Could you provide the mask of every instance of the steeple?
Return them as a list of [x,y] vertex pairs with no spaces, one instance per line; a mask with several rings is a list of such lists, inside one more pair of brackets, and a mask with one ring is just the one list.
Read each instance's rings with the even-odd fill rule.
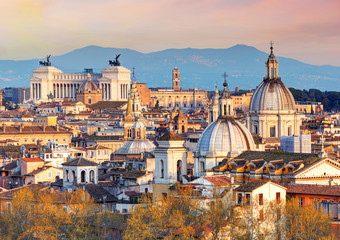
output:
[[273,42],[269,43],[271,44],[270,51],[271,51],[269,56],[265,64],[266,64],[266,69],[267,71],[265,79],[278,79],[278,62],[273,52]]
[[221,97],[219,100],[219,115],[222,116],[232,116],[234,115],[233,106],[233,101],[227,88],[228,86],[226,79],[228,76],[225,72],[222,76],[224,77],[224,84],[223,82],[224,89]]
[[132,117],[132,103],[131,98],[129,95],[127,106],[126,116],[127,116],[131,115]]

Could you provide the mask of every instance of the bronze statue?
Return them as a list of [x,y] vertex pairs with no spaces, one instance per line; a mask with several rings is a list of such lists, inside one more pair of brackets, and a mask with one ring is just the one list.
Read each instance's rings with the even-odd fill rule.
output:
[[42,66],[51,66],[51,63],[49,59],[50,59],[51,55],[47,55],[46,57],[46,61],[39,61],[39,64]]
[[116,55],[116,57],[114,61],[110,60],[109,59],[109,64],[112,66],[120,66],[120,63],[118,59],[119,58],[121,54],[117,54],[119,55]]

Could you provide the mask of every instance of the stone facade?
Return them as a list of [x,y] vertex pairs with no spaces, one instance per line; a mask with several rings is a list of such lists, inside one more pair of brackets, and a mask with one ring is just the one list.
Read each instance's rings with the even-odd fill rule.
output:
[[[72,100],[76,100],[76,93],[80,87],[86,80],[86,74],[80,73],[64,73],[60,70],[52,66],[42,66],[33,71],[33,78],[29,79],[30,83],[30,101],[35,103],[37,102],[48,101],[48,95],[52,95],[55,101],[61,101],[65,98],[71,98]],[[91,79],[98,85],[102,92],[102,100],[107,101],[127,101],[131,83],[130,76],[131,71],[121,66],[110,66],[102,71],[102,73],[91,73]]]

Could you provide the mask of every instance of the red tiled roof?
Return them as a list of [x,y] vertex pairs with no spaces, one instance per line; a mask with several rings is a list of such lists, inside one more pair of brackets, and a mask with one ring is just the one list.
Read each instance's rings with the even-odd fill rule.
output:
[[319,185],[299,184],[288,184],[284,185],[281,185],[287,188],[287,193],[294,194],[301,194],[316,195],[335,196],[340,197],[340,186],[335,186]]
[[207,177],[203,177],[207,180],[211,182],[215,185],[221,186],[225,185],[229,185],[231,183],[231,179],[225,176],[205,176]]
[[30,162],[44,162],[42,159],[38,158],[22,158],[23,161]]
[[133,191],[125,191],[125,195],[129,196],[130,197],[135,196],[139,196],[139,194],[137,192]]
[[256,189],[269,182],[271,181],[269,180],[253,180],[255,181],[251,181],[247,183],[245,183],[236,188],[235,190],[241,192],[251,192]]

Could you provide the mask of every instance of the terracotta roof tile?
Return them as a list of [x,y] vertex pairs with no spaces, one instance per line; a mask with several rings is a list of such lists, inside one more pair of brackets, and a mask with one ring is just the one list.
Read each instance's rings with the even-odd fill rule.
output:
[[301,194],[316,195],[335,196],[340,197],[340,186],[335,186],[319,185],[299,184],[288,184],[284,185],[281,185],[287,188],[287,193],[294,194]]
[[247,183],[243,184],[235,189],[236,191],[243,192],[251,192],[256,189],[269,182],[271,181],[269,180],[253,180],[255,181],[251,181]]
[[166,132],[161,136],[159,140],[164,141],[183,141],[184,139],[176,134],[176,133],[172,131],[168,131]]
[[23,161],[28,162],[44,162],[42,159],[38,158],[22,158]]

